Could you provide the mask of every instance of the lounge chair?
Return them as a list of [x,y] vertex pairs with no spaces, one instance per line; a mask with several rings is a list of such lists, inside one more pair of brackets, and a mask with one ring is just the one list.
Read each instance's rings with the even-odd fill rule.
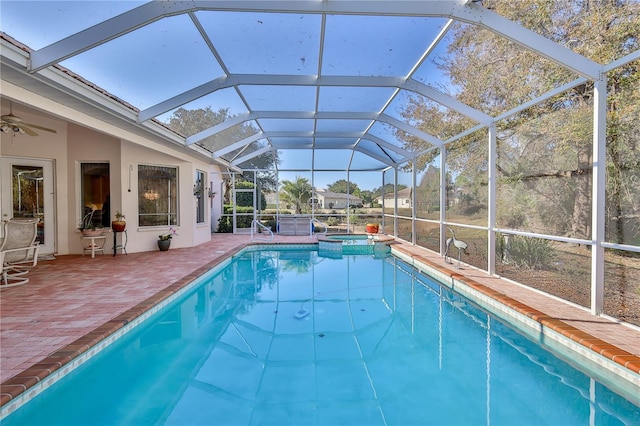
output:
[[0,285],[3,288],[26,284],[29,280],[25,275],[33,268],[37,265],[38,252],[39,246],[36,241],[37,235],[37,226],[38,220],[12,220],[3,222],[3,238],[0,244],[0,251],[2,259],[2,281]]

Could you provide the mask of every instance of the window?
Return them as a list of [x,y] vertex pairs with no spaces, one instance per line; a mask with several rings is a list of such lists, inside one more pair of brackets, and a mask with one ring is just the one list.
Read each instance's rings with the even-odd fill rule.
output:
[[157,226],[178,225],[178,194],[177,171],[177,167],[170,167],[147,165],[138,165],[138,192],[139,226]]
[[110,168],[109,163],[80,163],[81,179],[81,204],[82,222],[86,225],[91,225],[97,227],[110,227],[111,220],[110,207]]
[[205,172],[196,170],[195,176],[194,195],[196,198],[196,223],[205,223],[205,194],[206,190],[205,186]]

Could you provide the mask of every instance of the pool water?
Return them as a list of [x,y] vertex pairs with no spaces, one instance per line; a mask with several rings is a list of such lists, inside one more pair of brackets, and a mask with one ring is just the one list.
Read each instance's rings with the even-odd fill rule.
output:
[[392,256],[361,256],[323,257],[316,250],[248,249],[214,271],[199,284],[2,421],[2,425],[254,425],[259,424],[292,425],[526,424],[579,425],[640,424],[640,408],[513,331],[507,326]]

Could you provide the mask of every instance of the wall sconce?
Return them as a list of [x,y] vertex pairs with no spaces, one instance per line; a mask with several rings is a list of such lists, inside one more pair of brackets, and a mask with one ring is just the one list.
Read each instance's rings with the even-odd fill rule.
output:
[[128,192],[131,192],[132,172],[133,174],[133,165],[130,164],[129,167],[129,181]]

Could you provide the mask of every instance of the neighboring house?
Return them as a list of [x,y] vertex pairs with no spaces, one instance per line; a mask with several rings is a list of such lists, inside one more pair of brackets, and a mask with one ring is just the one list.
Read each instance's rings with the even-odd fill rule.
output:
[[[398,203],[397,206],[399,208],[412,208],[412,188],[405,188],[398,191],[397,194]],[[384,194],[384,201],[380,196],[375,199],[375,202],[383,206],[383,208],[394,208],[395,196],[395,192],[388,192]]]
[[315,198],[309,202],[315,203],[317,208],[332,209],[343,209],[350,206],[355,207],[362,207],[363,203],[363,199],[350,194],[335,193],[319,188],[315,188]]

